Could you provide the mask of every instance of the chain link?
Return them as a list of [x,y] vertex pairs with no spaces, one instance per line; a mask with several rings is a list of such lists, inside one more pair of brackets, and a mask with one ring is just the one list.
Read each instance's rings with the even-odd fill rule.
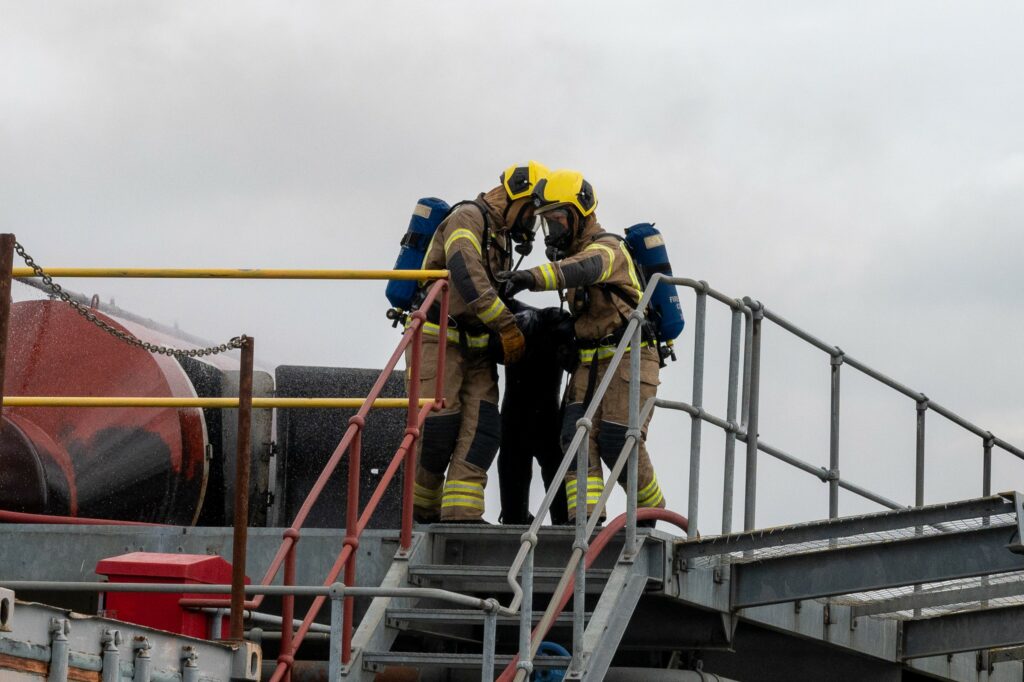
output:
[[192,349],[178,349],[146,342],[127,332],[116,328],[101,319],[87,306],[75,300],[43,270],[25,250],[23,246],[15,241],[15,251],[43,282],[53,296],[68,304],[88,321],[111,335],[128,344],[142,348],[152,353],[170,356],[200,357],[218,354],[243,347],[243,337],[234,337],[226,343],[206,348]]

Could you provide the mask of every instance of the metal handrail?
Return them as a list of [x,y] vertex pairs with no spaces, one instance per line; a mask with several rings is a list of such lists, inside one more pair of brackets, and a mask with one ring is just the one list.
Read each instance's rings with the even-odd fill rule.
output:
[[[586,504],[577,504],[576,522],[577,532],[571,555],[552,601],[557,602],[575,572],[574,627],[574,656],[570,671],[579,664],[583,630],[583,587],[585,572],[581,559],[621,469],[623,458],[628,456],[625,557],[636,551],[636,471],[640,426],[654,406],[685,411],[691,415],[691,442],[688,506],[688,537],[697,535],[702,422],[708,422],[726,432],[725,489],[722,520],[723,534],[731,531],[735,440],[746,444],[745,531],[755,528],[757,453],[761,451],[830,484],[830,518],[838,517],[838,490],[842,488],[890,509],[901,509],[905,506],[842,478],[839,473],[839,369],[843,362],[916,401],[918,409],[917,464],[915,506],[923,506],[924,436],[924,414],[929,408],[984,440],[984,495],[991,495],[991,452],[994,445],[1024,460],[1023,451],[911,389],[846,354],[772,312],[756,300],[733,298],[708,286],[707,282],[658,274],[651,278],[600,381],[552,480],[563,481],[573,457],[577,457],[577,472],[587,471],[587,443],[594,416],[628,347],[640,348],[640,333],[645,311],[659,282],[694,288],[697,298],[695,322],[693,404],[652,398],[640,410],[639,399],[640,352],[631,353],[630,416],[625,444],[588,522]],[[758,437],[761,325],[764,318],[829,354],[832,374],[830,445],[830,467],[817,467],[766,443]],[[532,670],[531,661],[538,644],[531,636],[533,565],[539,530],[558,490],[553,485],[544,497],[508,571],[507,580],[513,595],[507,610],[520,612],[520,638],[516,680],[523,680]],[[709,296],[732,309],[732,325],[727,415],[725,420],[708,413],[703,407],[703,383],[706,301]],[[747,323],[743,343],[742,399],[738,399],[741,321]],[[737,406],[741,410],[740,423],[736,423]]]
[[[334,582],[343,568],[347,584],[355,583],[356,550],[361,535],[400,466],[405,465],[400,553],[406,553],[411,549],[415,445],[427,415],[443,406],[443,380],[447,340],[448,272],[444,270],[248,270],[139,268],[50,268],[49,277],[229,278],[234,279],[345,279],[434,280],[420,309],[413,313],[400,342],[366,398],[346,403],[344,399],[293,399],[282,407],[337,407],[358,407],[358,413],[349,420],[349,426],[288,529],[261,583],[267,588],[283,567],[285,587],[294,582],[296,552],[295,547],[309,513],[346,451],[350,457],[345,539],[341,550],[324,583],[332,600],[332,621],[341,621],[336,644],[332,631],[332,670],[350,659],[354,604],[353,595],[359,593]],[[402,442],[361,514],[359,508],[359,462],[365,421],[406,349],[410,349],[409,370],[409,394],[407,399],[381,399],[380,406],[407,408],[407,426]],[[239,408],[239,433],[249,435],[248,419],[252,407],[271,407],[279,398],[262,402],[252,397],[252,340],[242,335],[241,385],[238,399],[211,399],[21,396],[20,405],[133,406],[199,406]],[[256,608],[269,591],[260,591],[252,602],[243,602],[244,592],[258,593],[243,586],[246,540],[244,502],[236,505],[231,609],[233,637],[241,637],[241,607]],[[13,268],[14,234],[0,234],[0,384],[2,386],[12,278],[43,276],[36,268]],[[283,599],[281,650],[272,680],[285,678],[297,650],[327,597],[318,594],[293,638],[294,593]],[[437,366],[439,374],[433,399],[419,400],[419,374],[425,313],[436,301],[441,308]],[[497,601],[464,597],[486,605],[492,657]],[[224,599],[180,599],[183,606],[223,606]],[[236,488],[247,489],[248,466],[239,466]],[[239,457],[247,465],[248,440],[239,436]]]

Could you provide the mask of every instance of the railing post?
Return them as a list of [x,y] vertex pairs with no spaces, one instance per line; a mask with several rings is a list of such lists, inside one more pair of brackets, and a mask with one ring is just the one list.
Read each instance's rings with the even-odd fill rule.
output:
[[[742,396],[740,402],[740,424],[745,427],[748,420],[749,400],[751,376],[751,360],[753,341],[753,315],[752,313],[745,319],[744,334],[743,363],[742,376]],[[745,305],[745,301],[738,301]]]
[[992,450],[994,443],[994,437],[990,434],[983,440],[983,496],[987,497],[991,495],[992,471]]
[[331,612],[329,646],[329,657],[328,678],[329,682],[337,682],[340,678],[342,663],[341,648],[342,650],[343,612],[342,600],[345,599],[344,592],[345,584],[335,583],[330,586]]
[[756,522],[756,505],[759,395],[761,338],[764,313],[762,305],[748,297],[743,300],[752,312],[750,375],[748,397],[746,439],[746,468],[744,518],[744,530],[753,530]]
[[437,366],[437,377],[435,381],[435,405],[441,406],[444,395],[444,382],[446,359],[449,300],[449,283],[442,284],[439,320],[439,325]]
[[702,418],[700,413],[703,403],[704,348],[705,342],[707,283],[702,281],[700,285],[704,288],[697,291],[696,306],[692,400],[692,406],[697,409],[697,413],[691,415],[691,428],[688,501],[688,538],[696,537],[698,525],[699,506]]
[[[409,404],[407,419],[406,432],[414,435],[404,456],[403,480],[402,525],[400,536],[400,550],[407,551],[411,548],[412,537],[416,442],[415,435],[418,431],[420,380],[420,370],[422,354],[422,327],[426,320],[426,313],[422,310],[418,310],[412,314],[414,330],[410,345],[408,394]],[[446,331],[439,335],[439,351],[443,351]],[[439,374],[435,380],[439,387],[443,381],[443,376]],[[439,372],[443,370],[443,358],[439,358]],[[446,317],[439,326],[444,330]]]
[[637,324],[631,339],[630,364],[631,368],[629,390],[629,416],[628,433],[634,437],[627,463],[627,483],[626,488],[627,498],[624,557],[632,557],[636,551],[636,526],[638,475],[638,460],[641,432],[640,415],[640,379],[642,354],[641,350],[643,317],[642,313],[638,311],[634,313]]
[[828,476],[829,490],[829,519],[839,518],[839,472],[840,462],[839,458],[840,430],[840,385],[841,371],[844,355],[838,346],[830,357],[831,375],[830,428],[830,460]]
[[[577,423],[578,427],[584,427],[584,435],[577,452],[577,466],[576,475],[577,485],[574,554],[579,554],[579,560],[576,566],[573,605],[573,657],[569,666],[570,671],[580,671],[582,663],[585,610],[586,578],[586,570],[584,558],[588,549],[587,524],[589,509],[589,444],[592,424],[588,418],[581,418]],[[591,362],[598,362],[595,355]]]
[[532,626],[533,597],[534,559],[537,537],[531,534],[529,548],[521,570],[521,583],[523,594],[520,609],[519,658],[516,669],[524,671],[527,678],[532,674],[531,644]]
[[[0,235],[0,416],[2,416],[2,400],[4,393],[4,386],[9,323],[12,295],[12,275],[15,239],[15,234],[5,233]],[[3,427],[0,420],[0,431]]]
[[237,419],[237,442],[235,472],[233,548],[232,557],[232,583],[230,629],[230,639],[240,641],[244,638],[244,586],[247,551],[247,538],[251,453],[251,425],[254,353],[254,339],[244,334],[241,338],[241,355],[239,381],[239,403]]
[[[345,546],[349,548],[349,555],[345,564],[345,575],[344,584],[353,587],[356,583],[357,556],[359,543],[358,532],[361,455],[362,432],[366,422],[362,417],[356,416],[350,419],[349,424],[357,427],[349,448],[349,462],[347,500]],[[354,614],[354,597],[350,595],[344,598],[342,637],[342,662],[347,665],[351,660],[351,644]],[[415,403],[410,402],[410,407]]]
[[[283,663],[287,666],[282,679],[287,682],[291,679],[291,667],[295,657],[292,647],[294,624],[294,614],[295,596],[290,594],[282,597],[282,608],[281,641],[279,653],[277,660],[279,665]],[[294,586],[296,576],[296,556],[299,531],[290,527],[283,534],[286,542],[290,542],[284,561],[283,584],[287,586]]]
[[493,682],[494,676],[496,636],[497,604],[488,599],[490,608],[484,614],[484,624],[481,677],[482,682]]
[[[731,316],[731,331],[726,421],[735,428],[736,422],[739,369],[740,340],[742,313],[734,309]],[[731,534],[733,506],[735,466],[735,454],[736,434],[735,430],[728,430],[725,435],[725,450],[723,479],[722,534]]]
[[915,482],[915,506],[920,507],[924,505],[925,474],[925,419],[928,408],[928,398],[922,394],[916,404],[916,459]]

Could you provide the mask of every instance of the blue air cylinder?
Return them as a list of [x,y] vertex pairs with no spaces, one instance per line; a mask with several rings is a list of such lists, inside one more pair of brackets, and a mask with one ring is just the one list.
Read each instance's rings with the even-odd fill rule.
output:
[[[655,228],[653,223],[641,223],[625,229],[625,241],[636,263],[642,270],[646,281],[650,281],[655,273],[661,273],[668,277],[673,275],[663,235]],[[649,305],[654,312],[659,341],[665,342],[673,340],[679,336],[684,328],[685,322],[676,286],[666,282],[661,282],[657,286]]]
[[[401,250],[394,266],[395,270],[416,270],[421,268],[431,240],[438,227],[450,210],[450,205],[443,200],[435,197],[426,197],[419,200],[416,205],[406,233],[401,240]],[[396,281],[389,282],[386,288],[386,297],[393,307],[402,310],[410,310],[419,282],[415,281]]]

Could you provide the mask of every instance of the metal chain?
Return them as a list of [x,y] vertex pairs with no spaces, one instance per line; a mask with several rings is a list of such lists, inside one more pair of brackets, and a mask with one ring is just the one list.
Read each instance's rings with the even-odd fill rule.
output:
[[142,348],[152,353],[171,356],[201,357],[223,353],[233,349],[241,349],[244,343],[242,337],[234,337],[226,343],[206,348],[194,349],[178,349],[146,342],[127,332],[116,328],[99,318],[90,308],[75,300],[43,270],[25,250],[23,246],[15,241],[15,251],[43,282],[55,297],[68,304],[88,321],[120,340],[134,346]]

